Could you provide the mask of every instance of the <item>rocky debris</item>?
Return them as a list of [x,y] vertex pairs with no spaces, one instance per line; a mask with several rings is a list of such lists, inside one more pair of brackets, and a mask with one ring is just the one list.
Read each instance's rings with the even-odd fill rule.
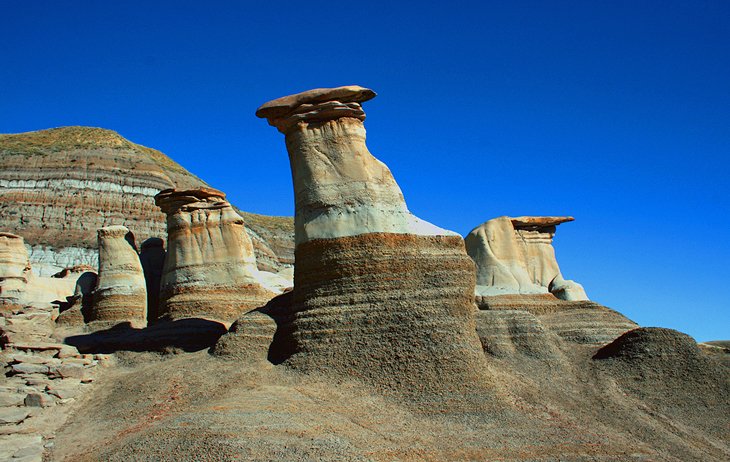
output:
[[588,300],[585,292],[580,284],[564,279],[559,269],[552,242],[558,224],[573,221],[573,217],[531,217],[501,217],[490,220],[473,229],[465,239],[467,252],[477,265],[476,295],[524,294],[551,293],[562,300]]
[[[34,306],[14,307],[0,311],[0,335],[2,347],[0,358],[4,371],[4,379],[0,384],[0,460],[42,461],[45,445],[51,445],[56,432],[63,424],[69,412],[69,405],[82,396],[95,380],[97,366],[110,364],[110,358],[105,355],[84,355],[74,347],[58,342],[55,338],[57,308],[49,304],[44,307]],[[65,277],[85,272],[89,268],[76,268],[58,276]]]
[[355,378],[396,393],[406,394],[430,412],[455,404],[444,397],[454,392],[464,396],[483,387],[484,356],[475,332],[473,303],[474,267],[465,252],[462,237],[419,219],[409,212],[402,194],[389,169],[369,152],[365,144],[364,114],[359,103],[373,97],[375,92],[359,87],[343,87],[334,89],[320,89],[275,100],[262,106],[256,113],[285,134],[295,189],[295,280],[290,318],[280,319],[273,350],[291,345],[294,353],[286,362],[290,367]]
[[110,226],[98,229],[99,253],[99,271],[97,285],[93,292],[93,304],[89,316],[89,326],[95,330],[103,329],[120,324],[124,324],[135,328],[146,327],[147,300],[146,283],[142,266],[137,252],[133,234],[125,226]]
[[[417,218],[409,212],[401,191],[387,166],[371,155],[365,143],[364,114],[358,103],[374,97],[374,92],[360,87],[352,86],[329,89],[320,89],[275,100],[262,106],[257,112],[258,117],[265,117],[284,134],[294,177],[295,209],[295,241],[297,245],[316,239],[355,236],[367,232],[397,233],[419,235],[456,235]],[[347,105],[346,109],[333,109],[330,103]]]
[[[30,258],[37,274],[47,276],[67,267],[82,263],[98,267],[96,229],[110,225],[123,225],[132,230],[141,243],[151,237],[165,238],[165,217],[151,200],[159,191],[170,188],[189,189],[208,185],[161,152],[130,142],[111,130],[88,127],[62,127],[25,133],[0,135],[0,228],[22,236],[30,246]],[[252,237],[255,250],[264,270],[278,271],[293,264],[292,218],[245,214],[246,223],[257,233]]]
[[550,294],[527,294],[518,295],[476,296],[476,303],[480,310],[491,310],[498,311],[513,310],[526,311],[536,316],[544,327],[558,335],[564,340],[575,343],[599,345],[605,345],[627,331],[639,327],[635,323],[616,311],[591,301],[567,301],[558,299]]
[[155,197],[155,201],[167,215],[168,237],[168,250],[161,278],[160,307],[160,316],[169,320],[185,318],[202,318],[231,323],[243,313],[266,304],[275,294],[264,286],[256,265],[256,259],[251,241],[246,231],[243,220],[225,199],[225,193],[209,188],[199,188],[190,190],[164,190]]

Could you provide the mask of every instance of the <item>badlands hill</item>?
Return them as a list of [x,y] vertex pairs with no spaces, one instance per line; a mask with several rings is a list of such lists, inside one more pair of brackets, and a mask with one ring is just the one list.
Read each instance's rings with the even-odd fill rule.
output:
[[[12,165],[1,195],[9,232],[0,237],[0,329],[0,358],[5,368],[5,381],[0,383],[0,459],[34,461],[577,461],[730,461],[730,367],[724,347],[698,344],[691,337],[670,329],[638,326],[619,312],[589,300],[590,289],[562,276],[552,244],[555,228],[570,217],[498,217],[477,226],[467,239],[412,215],[392,172],[367,149],[362,104],[376,96],[372,90],[350,86],[309,91],[264,103],[256,113],[283,134],[291,165],[295,197],[295,220],[237,215],[223,193],[208,187],[166,157],[123,140],[113,132],[77,128],[61,129],[73,134],[89,130],[107,141],[64,141],[58,151],[65,163],[55,163],[47,143],[38,154],[27,140],[20,143],[43,174],[23,163],[17,139],[54,136],[54,131],[5,137],[4,165]],[[64,211],[96,219],[101,243],[99,273],[65,271],[77,288],[67,307],[22,304],[23,292],[48,282],[30,277],[22,240],[62,248],[91,248],[94,232],[64,216]],[[125,225],[141,238],[162,234],[164,222],[155,204],[167,215],[168,248],[154,292]],[[259,265],[286,266],[295,256],[294,287],[269,288],[253,260],[255,241]],[[97,281],[92,291],[80,283],[85,276]],[[83,161],[90,173],[67,167]]]
[[[97,229],[108,225],[124,225],[134,232],[139,243],[151,237],[166,238],[165,216],[154,203],[154,195],[167,188],[189,189],[208,185],[163,153],[131,142],[111,130],[88,127],[64,127],[25,133],[0,135],[0,229],[22,236],[30,247],[30,258],[35,270],[48,275],[82,262],[96,268]],[[260,268],[268,270],[278,270],[293,264],[293,223],[291,218],[266,216],[241,212],[253,241]]]

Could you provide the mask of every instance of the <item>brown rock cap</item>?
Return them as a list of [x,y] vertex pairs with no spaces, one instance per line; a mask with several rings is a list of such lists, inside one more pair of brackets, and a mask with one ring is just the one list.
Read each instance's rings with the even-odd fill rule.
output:
[[285,117],[296,110],[295,109],[304,104],[316,104],[331,101],[337,101],[341,103],[361,103],[369,100],[375,97],[376,93],[370,89],[355,85],[332,88],[318,88],[295,94],[282,97],[268,102],[259,107],[256,112],[257,117],[270,119]]
[[168,189],[163,190],[155,196],[155,204],[161,208],[163,212],[168,213],[173,212],[186,205],[202,202],[220,203],[227,205],[226,196],[224,192],[208,187],[199,187],[197,188],[184,190]]
[[574,221],[573,216],[522,216],[518,217],[511,217],[510,220],[515,228],[538,228],[552,226],[556,226],[563,223]]

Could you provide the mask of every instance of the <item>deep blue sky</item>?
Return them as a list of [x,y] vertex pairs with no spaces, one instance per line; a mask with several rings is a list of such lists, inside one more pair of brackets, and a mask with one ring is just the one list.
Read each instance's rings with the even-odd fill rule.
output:
[[577,221],[560,226],[555,243],[563,274],[584,284],[590,297],[619,310],[643,325],[677,328],[702,340],[730,338],[730,238],[726,237],[730,224],[730,5],[729,1],[523,2],[188,2],[0,1],[0,134],[71,125],[110,127],[130,140],[161,150],[212,185],[225,191],[236,205],[248,211],[279,215],[293,214],[291,178],[282,135],[254,116],[255,108],[269,99],[316,87],[358,84],[375,89],[380,96],[365,105],[370,150],[392,168],[412,211],[429,221],[465,234],[482,222],[499,215],[574,215]]

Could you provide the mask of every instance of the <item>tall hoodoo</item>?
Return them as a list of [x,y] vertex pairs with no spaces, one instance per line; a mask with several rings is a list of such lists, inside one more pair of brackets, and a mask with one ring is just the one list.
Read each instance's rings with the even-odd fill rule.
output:
[[418,395],[415,399],[436,400],[445,390],[464,392],[482,381],[483,357],[473,318],[474,265],[466,255],[462,237],[417,218],[408,211],[402,194],[389,169],[369,152],[365,144],[364,113],[360,104],[376,96],[372,90],[356,86],[318,89],[274,100],[261,106],[256,113],[285,134],[293,178],[295,198],[295,281],[293,297],[293,316],[280,327],[293,345],[293,354],[287,362],[296,367],[358,376],[366,380]]
[[128,323],[132,327],[141,328],[146,326],[147,298],[146,284],[142,267],[136,248],[133,235],[125,226],[110,226],[98,229],[99,263],[99,270],[97,284],[93,294],[93,305],[89,318],[89,324],[96,329],[112,327],[117,324]]
[[574,220],[572,217],[542,217],[524,216],[515,218],[501,217],[490,220],[473,229],[465,239],[467,251],[477,265],[477,295],[527,294],[551,293],[562,300],[589,300],[580,284],[563,278],[556,259],[552,241],[557,225]]
[[200,188],[180,191],[172,189],[164,190],[155,196],[155,202],[167,215],[168,249],[161,277],[160,300],[160,317],[171,320],[186,318],[201,318],[230,323],[245,312],[264,305],[275,295],[260,283],[252,242],[246,231],[243,220],[226,200],[223,192],[210,188]]

